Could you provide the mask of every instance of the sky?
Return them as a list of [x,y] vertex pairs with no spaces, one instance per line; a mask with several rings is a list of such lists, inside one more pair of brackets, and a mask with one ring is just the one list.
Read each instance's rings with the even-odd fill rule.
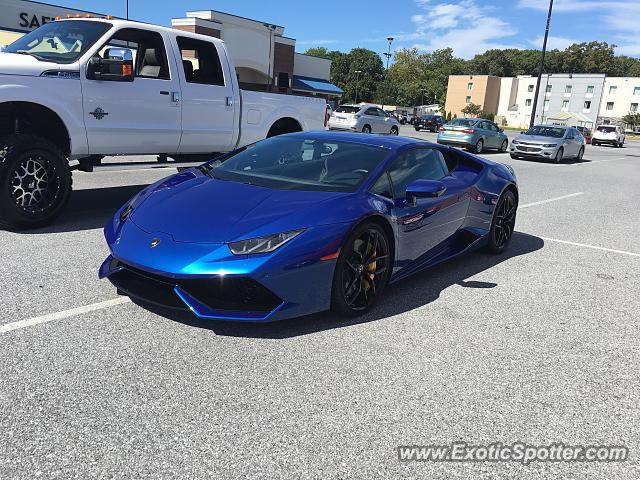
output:
[[[548,6],[548,0],[463,0],[459,1],[423,0],[324,0],[318,1],[290,0],[184,0],[179,2],[156,0],[129,0],[130,18],[169,26],[172,18],[184,17],[186,11],[211,9],[285,26],[285,35],[297,39],[297,51],[303,52],[310,47],[323,46],[331,50],[348,51],[355,47],[367,48],[380,53],[387,51],[388,46],[387,37],[393,37],[392,50],[413,46],[426,51],[448,47],[452,47],[455,55],[466,59],[492,48],[541,48]],[[616,53],[640,58],[640,0],[555,0],[548,47],[563,49],[571,43],[596,40],[618,45]],[[46,2],[118,16],[125,16],[125,0],[42,0]]]

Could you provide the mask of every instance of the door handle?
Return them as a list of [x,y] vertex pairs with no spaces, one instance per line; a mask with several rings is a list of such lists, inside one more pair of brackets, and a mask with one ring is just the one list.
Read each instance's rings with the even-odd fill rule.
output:
[[160,91],[160,94],[163,95],[169,95],[169,92],[167,91]]

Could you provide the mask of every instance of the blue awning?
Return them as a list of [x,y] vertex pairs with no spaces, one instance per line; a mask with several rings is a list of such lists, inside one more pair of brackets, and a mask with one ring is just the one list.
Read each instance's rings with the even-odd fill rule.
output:
[[342,95],[344,91],[330,82],[326,80],[308,77],[298,76],[293,75],[292,90],[337,95]]

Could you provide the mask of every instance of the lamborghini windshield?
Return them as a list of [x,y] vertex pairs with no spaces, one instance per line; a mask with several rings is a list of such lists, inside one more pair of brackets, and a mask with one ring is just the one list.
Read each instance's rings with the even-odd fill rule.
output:
[[47,23],[17,40],[3,49],[3,52],[23,54],[29,55],[41,61],[46,61],[58,63],[73,63],[111,27],[110,23],[82,20],[72,20],[70,21],[55,21]]
[[278,189],[310,190],[354,192],[383,160],[390,151],[385,148],[331,140],[321,140],[297,137],[273,137],[273,138],[250,145],[228,156],[222,163],[216,162],[205,165],[205,171],[214,178]]

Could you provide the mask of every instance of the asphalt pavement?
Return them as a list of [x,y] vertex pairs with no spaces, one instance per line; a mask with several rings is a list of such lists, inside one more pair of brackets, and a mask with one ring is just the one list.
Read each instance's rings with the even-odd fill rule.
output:
[[[97,268],[108,253],[101,229],[111,214],[141,187],[176,171],[171,169],[73,174],[75,189],[69,209],[53,227],[22,233],[0,232],[0,479],[60,478],[151,478],[344,479],[348,478],[511,479],[639,479],[640,470],[640,143],[630,142],[624,148],[588,147],[583,161],[556,164],[510,159],[508,154],[486,152],[485,157],[514,166],[520,183],[520,202],[515,235],[508,251],[499,256],[475,252],[391,286],[375,309],[361,318],[347,320],[328,313],[266,325],[202,322],[186,317],[169,318],[120,299],[109,282],[97,280]],[[627,445],[631,456],[627,462],[591,463],[435,462],[399,462],[398,445],[446,444],[460,440],[475,444],[525,442],[529,444]],[[402,134],[433,140],[436,135],[402,127]]]

